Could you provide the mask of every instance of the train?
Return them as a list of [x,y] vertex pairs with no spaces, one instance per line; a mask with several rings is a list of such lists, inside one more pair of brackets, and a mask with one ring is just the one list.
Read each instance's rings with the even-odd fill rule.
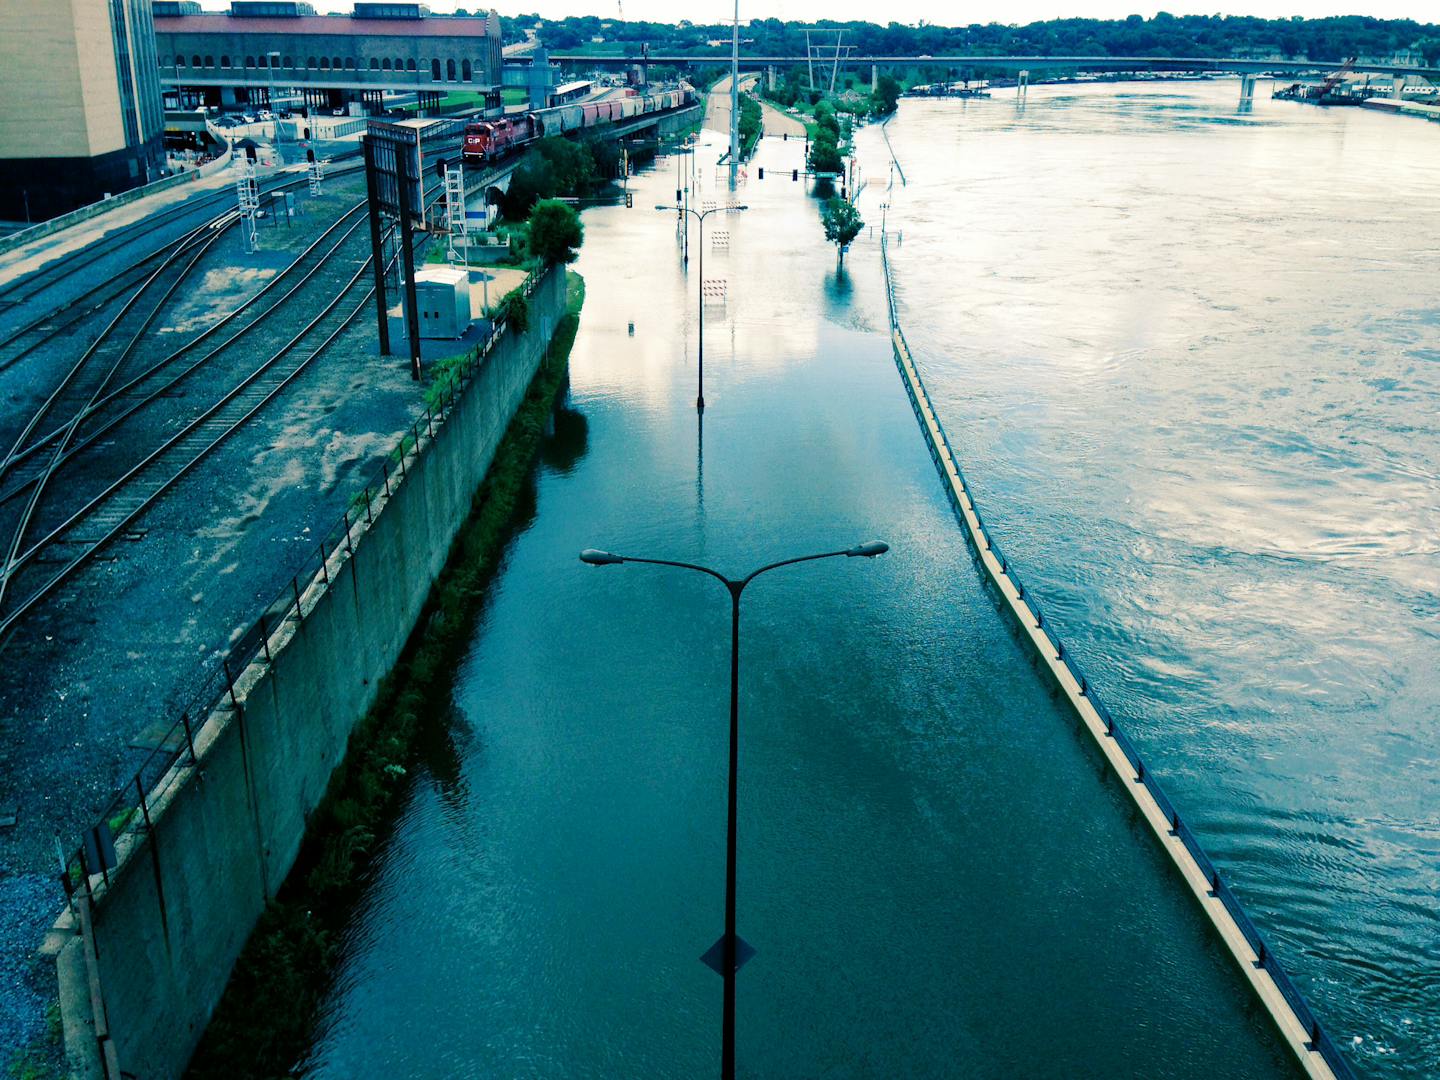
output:
[[580,101],[493,120],[468,124],[464,130],[462,157],[465,164],[484,164],[496,161],[528,143],[544,137],[623,120],[636,116],[678,108],[695,101],[694,91],[688,87],[645,95],[635,93],[596,101]]

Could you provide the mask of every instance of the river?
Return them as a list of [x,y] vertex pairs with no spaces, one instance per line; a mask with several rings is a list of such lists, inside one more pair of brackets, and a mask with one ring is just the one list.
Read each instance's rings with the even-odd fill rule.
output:
[[1262,82],[1251,114],[1237,114],[1237,82],[1034,88],[1023,106],[1009,93],[979,102],[907,102],[887,131],[910,184],[896,183],[891,221],[903,239],[892,251],[903,325],[995,534],[1133,735],[1336,1037],[1368,1076],[1421,1077],[1440,1073],[1440,372],[1440,202],[1440,126],[1408,118],[1274,101]]
[[[659,567],[582,567],[581,547],[713,563],[729,572],[878,536],[893,546],[881,560],[832,560],[774,573],[746,592],[741,672],[739,933],[759,951],[739,975],[739,1067],[744,1076],[1284,1076],[1288,1057],[1153,839],[983,590],[922,442],[890,357],[877,237],[862,233],[839,272],[804,184],[789,180],[801,146],[767,139],[739,191],[748,212],[709,220],[729,238],[707,250],[706,277],[726,280],[727,303],[708,309],[704,430],[695,417],[695,265],[679,263],[674,217],[648,208],[674,197],[674,159],[632,180],[635,206],[586,211],[586,304],[572,360],[572,385],[535,475],[534,512],[491,587],[442,721],[410,773],[399,815],[368,881],[303,1072],[306,1076],[706,1076],[718,1067],[720,980],[697,960],[722,929],[727,602],[716,582]],[[1410,124],[1394,117],[1274,121],[1267,101],[1243,124],[1223,109],[1227,86],[1032,90],[1030,102],[907,103],[889,130],[912,183],[891,193],[903,318],[989,521],[1240,891],[1341,1043],[1363,1034],[1359,1064],[1419,1070],[1434,913],[1418,895],[1387,927],[1366,925],[1365,897],[1387,904],[1424,882],[1423,747],[1435,734],[1371,690],[1371,739],[1335,731],[1351,714],[1312,715],[1310,680],[1329,668],[1244,620],[1280,603],[1312,637],[1344,615],[1283,576],[1293,561],[1262,552],[1178,559],[1175,545],[1295,536],[1305,520],[1295,476],[1262,489],[1234,472],[1248,460],[1183,427],[1214,425],[1224,402],[1271,419],[1281,407],[1238,385],[1263,358],[1215,346],[1271,275],[1240,264],[1220,204],[1264,232],[1284,194],[1237,178],[1198,208],[1174,204],[1169,186],[1224,167],[1203,141],[1256,137],[1345,146],[1330,124]],[[1390,681],[1409,672],[1408,702],[1424,705],[1423,630],[1336,630],[1339,656],[1383,636]],[[873,127],[859,136],[866,219],[879,224],[886,146]],[[1344,278],[1295,250],[1289,272],[1325,286],[1307,310],[1329,322]],[[1394,335],[1429,299],[1375,283]],[[1403,807],[1380,874],[1354,841]],[[1324,352],[1301,321],[1274,378]],[[1412,993],[1404,1014],[1366,994],[1380,979]],[[1400,256],[1334,246],[1332,258],[1376,258],[1421,281]],[[1323,530],[1361,512],[1331,489]],[[1229,156],[1290,169],[1284,145]],[[723,201],[707,137],[701,196]],[[1393,209],[1394,235],[1418,248],[1414,217]],[[1392,781],[1400,754],[1416,763],[1406,792]],[[1087,190],[1066,150],[1105,182]],[[1434,568],[1433,556],[1405,556],[1406,575]],[[1179,320],[1159,303],[1173,292],[1188,301]],[[1364,893],[1340,903],[1333,876]],[[1285,433],[1293,444],[1316,436],[1312,423]],[[1194,228],[1228,236],[1206,250]],[[1280,325],[1267,315],[1250,344]]]

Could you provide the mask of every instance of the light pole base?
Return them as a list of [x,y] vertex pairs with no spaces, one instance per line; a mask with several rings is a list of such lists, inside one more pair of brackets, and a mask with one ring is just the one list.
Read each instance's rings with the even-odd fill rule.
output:
[[703,413],[705,406],[705,401],[702,395],[697,397],[696,406],[698,413]]
[[[725,936],[722,934],[706,953],[701,956],[700,960],[718,974],[724,976],[724,956]],[[735,938],[735,954],[734,969],[737,973],[745,963],[756,955],[756,950],[737,934]]]

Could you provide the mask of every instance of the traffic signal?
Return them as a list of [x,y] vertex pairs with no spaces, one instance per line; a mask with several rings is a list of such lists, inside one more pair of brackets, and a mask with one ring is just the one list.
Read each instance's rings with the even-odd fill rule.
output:
[[792,169],[792,181],[798,181],[798,168],[796,169]]
[[759,166],[758,173],[758,179],[763,180],[764,178],[764,168]]
[[627,191],[625,194],[625,202],[626,208],[633,208],[633,198],[634,196],[632,192]]

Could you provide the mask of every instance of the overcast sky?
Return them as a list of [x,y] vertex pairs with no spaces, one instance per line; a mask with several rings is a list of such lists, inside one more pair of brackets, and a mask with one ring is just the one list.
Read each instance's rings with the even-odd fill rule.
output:
[[[1060,17],[1122,18],[1134,12],[1149,17],[1156,12],[1241,14],[1275,18],[1296,15],[1311,17],[1351,14],[1440,22],[1440,5],[1434,0],[1181,0],[1166,4],[1148,4],[1114,0],[1008,0],[1004,3],[956,3],[951,0],[781,0],[741,1],[741,19],[768,17],[810,21],[818,18],[861,19],[877,22],[897,21],[912,24],[922,20],[944,25],[963,25],[975,22],[1023,23]],[[507,5],[460,0],[458,6],[470,8],[494,7],[504,16],[533,11],[547,17],[590,14],[613,18],[622,6],[625,18],[672,22],[682,15],[700,23],[732,18],[734,0],[691,0],[681,5],[672,0],[525,0]],[[349,11],[350,0],[317,0],[318,9]],[[458,4],[452,0],[427,0],[434,13],[452,12]],[[206,6],[221,6],[213,0],[206,0]]]

